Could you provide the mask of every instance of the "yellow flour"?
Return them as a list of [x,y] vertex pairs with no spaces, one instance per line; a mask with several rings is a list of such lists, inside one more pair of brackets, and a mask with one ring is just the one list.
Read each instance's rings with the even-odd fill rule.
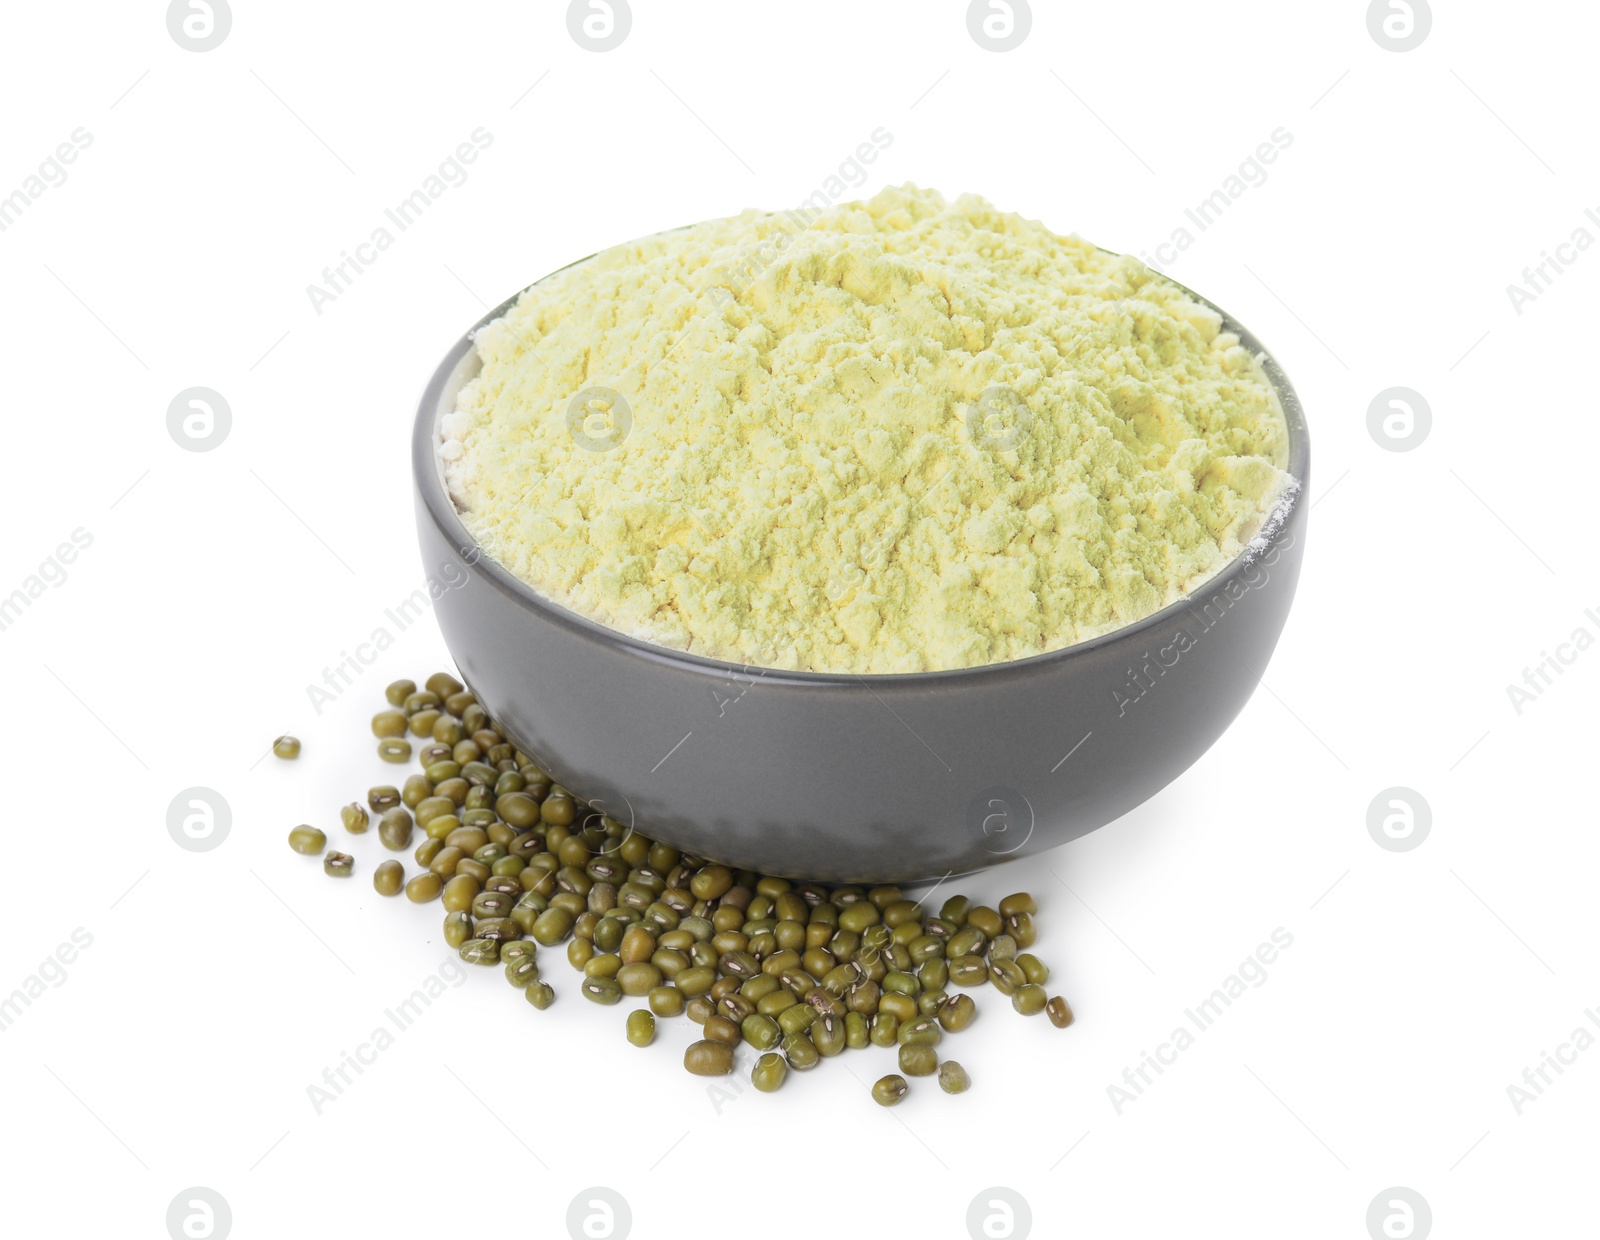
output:
[[[909,185],[801,218],[752,212],[621,245],[539,283],[476,338],[483,366],[440,428],[447,480],[469,528],[490,555],[555,602],[643,640],[735,662],[812,671],[887,673],[946,669],[1010,660],[1055,649],[1133,622],[1182,596],[1238,555],[1285,485],[1286,422],[1259,364],[1206,308],[1144,267],[965,195],[954,202]],[[621,394],[631,427],[603,390]]]

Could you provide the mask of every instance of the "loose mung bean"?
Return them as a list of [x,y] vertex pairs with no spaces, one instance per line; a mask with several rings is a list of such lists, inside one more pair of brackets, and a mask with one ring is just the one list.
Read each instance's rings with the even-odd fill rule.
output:
[[329,851],[324,858],[324,872],[330,876],[339,877],[348,877],[353,873],[354,863],[354,858],[348,854],[335,851]]
[[[420,690],[412,680],[395,681],[384,693],[390,707],[371,717],[381,757],[396,764],[412,760],[414,735],[423,772],[407,776],[401,789],[382,784],[339,812],[346,833],[364,834],[376,815],[379,839],[394,852],[407,849],[417,825],[428,835],[414,853],[426,870],[408,880],[399,860],[383,860],[372,877],[375,891],[421,903],[444,897],[446,942],[473,964],[502,963],[506,977],[536,1009],[550,1006],[556,992],[538,976],[537,947],[563,944],[586,999],[606,1006],[633,995],[647,1000],[624,1021],[630,1044],[651,1045],[658,1018],[687,1014],[705,1032],[685,1053],[685,1067],[706,1076],[731,1072],[736,1046],[747,1043],[760,1053],[750,1078],[762,1093],[780,1088],[791,1069],[805,1072],[826,1057],[872,1045],[896,1048],[902,1071],[873,1085],[873,1098],[892,1106],[909,1090],[904,1077],[937,1073],[944,1092],[963,1093],[971,1083],[961,1064],[939,1062],[936,1044],[973,1023],[978,1008],[970,996],[945,989],[993,984],[1024,1014],[1046,1013],[1058,1028],[1074,1021],[1064,997],[1046,998],[1050,969],[1029,950],[1036,938],[1034,897],[1018,891],[989,908],[952,895],[934,913],[893,885],[828,887],[735,869],[645,838],[579,799],[514,745],[468,690],[449,673],[435,673]],[[316,856],[328,846],[323,831],[304,824],[289,834],[294,850]],[[349,875],[355,861],[341,852],[323,858],[328,874]]]
[[1036,940],[1036,930],[1032,915],[1027,912],[1018,912],[1006,918],[1005,922],[1007,931],[1021,948],[1031,947]]
[[400,862],[391,859],[379,863],[374,872],[373,881],[374,888],[380,895],[389,896],[398,895],[402,889],[404,880],[404,869]]
[[431,871],[413,877],[407,884],[405,889],[407,897],[413,903],[427,903],[439,897],[444,881]]
[[757,1013],[745,1017],[739,1028],[744,1040],[757,1049],[765,1051],[779,1044],[783,1036],[783,1031],[777,1021],[768,1016]]
[[428,677],[425,683],[425,688],[442,700],[448,697],[462,692],[464,687],[460,682],[448,673],[440,671],[435,673]]
[[781,1011],[776,1018],[785,1035],[807,1032],[817,1017],[816,1009],[806,1004],[799,1003]]
[[940,1005],[937,1018],[940,1024],[947,1032],[959,1032],[970,1026],[977,1014],[977,1008],[971,997],[963,994],[949,997]]
[[286,760],[296,759],[299,755],[301,750],[301,742],[296,738],[289,735],[284,735],[277,738],[273,744],[273,752],[276,757]]
[[704,995],[690,999],[685,1006],[685,1013],[690,1021],[698,1025],[703,1025],[715,1012],[715,1004]]
[[396,738],[386,738],[378,742],[377,749],[378,756],[384,761],[397,764],[409,761],[412,754],[412,744],[407,740]]
[[815,1067],[820,1060],[820,1056],[816,1047],[809,1036],[804,1033],[792,1033],[787,1035],[781,1045],[790,1067],[798,1071],[807,1071]]
[[770,1051],[761,1055],[752,1069],[752,1083],[759,1092],[774,1092],[783,1086],[788,1074],[788,1063],[780,1053]]
[[471,916],[466,911],[452,911],[447,913],[443,925],[443,936],[447,946],[458,949],[472,936],[473,924]]
[[539,979],[539,969],[535,958],[530,955],[507,959],[506,949],[513,944],[501,944],[500,956],[508,982],[515,987],[525,987]]
[[408,777],[402,787],[402,803],[408,808],[413,810],[424,800],[432,795],[432,784],[425,775],[415,774]]
[[1026,984],[1026,979],[1020,968],[1011,960],[999,960],[991,963],[989,967],[990,981],[1000,993],[1010,996],[1014,995],[1019,988]]
[[654,1015],[649,1009],[639,1009],[630,1013],[626,1021],[626,1036],[629,1043],[637,1047],[648,1047],[654,1040],[656,1029],[656,1020]]
[[425,689],[414,692],[406,698],[401,708],[409,715],[413,715],[422,710],[435,709],[441,705],[441,699],[434,693]]
[[395,807],[384,812],[380,817],[378,830],[379,838],[385,847],[395,851],[402,851],[410,845],[413,832],[413,822],[411,814],[404,807]]
[[734,1060],[734,1047],[728,1043],[711,1040],[702,1040],[689,1044],[684,1053],[684,1065],[687,1071],[695,1075],[708,1076],[726,1075],[732,1071]]
[[640,962],[621,965],[616,976],[623,993],[631,997],[638,997],[646,995],[663,981],[663,975],[660,969],[648,962]]
[[1008,917],[1020,913],[1033,914],[1037,912],[1037,905],[1033,896],[1026,892],[1019,892],[1005,897],[999,902],[998,910],[1002,917]]
[[470,876],[457,874],[447,880],[442,891],[443,905],[449,913],[468,913],[480,889],[479,883]]
[[964,1093],[970,1086],[970,1077],[966,1070],[955,1060],[947,1060],[940,1064],[938,1071],[938,1082],[943,1091],[950,1094]]
[[889,1107],[897,1105],[905,1096],[909,1088],[908,1084],[903,1076],[896,1074],[882,1076],[871,1088],[871,1096],[880,1106]]
[[380,738],[392,738],[404,736],[407,730],[407,717],[402,710],[389,710],[376,713],[371,719],[371,730],[374,736]]
[[739,1024],[723,1015],[717,1014],[708,1018],[704,1025],[704,1035],[707,1039],[736,1045],[741,1041],[742,1032]]
[[619,1002],[622,997],[622,990],[613,979],[601,977],[586,977],[580,986],[581,993],[593,1002],[604,1005],[611,1005]]
[[501,957],[502,961],[508,963],[525,959],[535,959],[537,955],[537,944],[530,940],[520,939],[502,944]]
[[932,1017],[920,1016],[912,1020],[901,1023],[896,1040],[902,1045],[936,1045],[942,1040],[942,1029],[938,1021]]

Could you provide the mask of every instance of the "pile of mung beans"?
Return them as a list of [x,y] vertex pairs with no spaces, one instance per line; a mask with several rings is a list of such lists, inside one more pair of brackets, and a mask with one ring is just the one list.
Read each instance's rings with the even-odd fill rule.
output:
[[[702,1077],[730,1074],[741,1042],[759,1052],[750,1076],[758,1091],[774,1092],[789,1076],[851,1048],[896,1047],[900,1072],[879,1078],[870,1093],[883,1106],[896,1105],[909,1090],[906,1077],[935,1077],[945,1093],[963,1093],[971,1080],[958,1061],[939,1057],[944,1038],[970,1026],[978,1009],[968,990],[990,984],[1022,1015],[1044,1014],[1060,1029],[1074,1021],[1066,999],[1046,993],[1050,970],[1034,953],[1036,903],[1029,893],[1009,894],[994,909],[951,895],[934,914],[893,886],[829,886],[739,871],[652,840],[588,806],[511,743],[469,690],[448,673],[436,673],[420,688],[408,679],[387,686],[388,708],[371,719],[380,758],[398,764],[411,761],[415,736],[423,769],[397,786],[380,785],[339,811],[344,832],[365,835],[376,817],[378,839],[391,852],[413,851],[418,871],[408,878],[402,861],[387,858],[372,873],[379,894],[444,906],[443,938],[470,964],[502,967],[506,979],[536,1010],[550,1007],[556,992],[541,976],[539,949],[563,948],[585,998],[599,1005],[644,1000],[625,1020],[625,1036],[636,1047],[652,1043],[658,1018],[686,1014],[704,1033],[684,1051],[684,1068]],[[288,833],[293,851],[322,858],[327,875],[348,878],[356,866],[351,854],[327,850],[326,832],[304,824]],[[299,741],[284,736],[273,749],[283,759],[298,757]]]

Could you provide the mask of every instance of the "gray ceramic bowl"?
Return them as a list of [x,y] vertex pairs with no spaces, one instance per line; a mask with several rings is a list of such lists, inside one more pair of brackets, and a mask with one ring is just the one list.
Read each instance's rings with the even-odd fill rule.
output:
[[[425,390],[414,428],[413,455],[420,543],[443,636],[465,680],[512,740],[573,791],[645,834],[684,850],[774,875],[832,881],[911,882],[958,874],[1064,843],[1119,818],[1171,782],[1211,747],[1248,700],[1276,645],[1294,594],[1305,541],[1310,446],[1302,408],[1285,374],[1248,331],[1214,306],[1264,366],[1281,399],[1290,431],[1289,471],[1298,482],[1245,553],[1197,593],[1123,629],[1061,650],[1015,661],[954,671],[865,677],[748,668],[646,644],[545,600],[481,552],[447,494],[436,449],[438,419],[480,367],[470,331],[447,353]],[[479,320],[473,331],[509,310],[514,297]]]

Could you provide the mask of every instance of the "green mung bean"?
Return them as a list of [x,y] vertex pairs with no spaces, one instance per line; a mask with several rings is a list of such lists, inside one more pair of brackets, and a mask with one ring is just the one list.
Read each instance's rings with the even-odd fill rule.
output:
[[871,1088],[871,1095],[874,1101],[885,1107],[895,1106],[904,1098],[910,1087],[903,1076],[896,1074],[882,1076]]
[[409,741],[397,738],[386,738],[379,741],[377,747],[378,756],[384,761],[397,764],[409,761],[412,755],[412,746]]
[[752,1083],[759,1092],[774,1092],[782,1086],[788,1076],[788,1064],[782,1054],[770,1051],[761,1055],[752,1069]]
[[938,1082],[943,1091],[950,1094],[964,1093],[970,1086],[970,1077],[966,1070],[955,1060],[947,1060],[940,1064],[938,1071]]
[[348,877],[353,873],[354,863],[354,858],[348,854],[331,850],[324,856],[324,872],[330,876],[339,877]]
[[626,1020],[625,1026],[626,1036],[629,1043],[637,1047],[648,1047],[654,1040],[656,1029],[656,1018],[649,1009],[639,1009],[630,1013]]

